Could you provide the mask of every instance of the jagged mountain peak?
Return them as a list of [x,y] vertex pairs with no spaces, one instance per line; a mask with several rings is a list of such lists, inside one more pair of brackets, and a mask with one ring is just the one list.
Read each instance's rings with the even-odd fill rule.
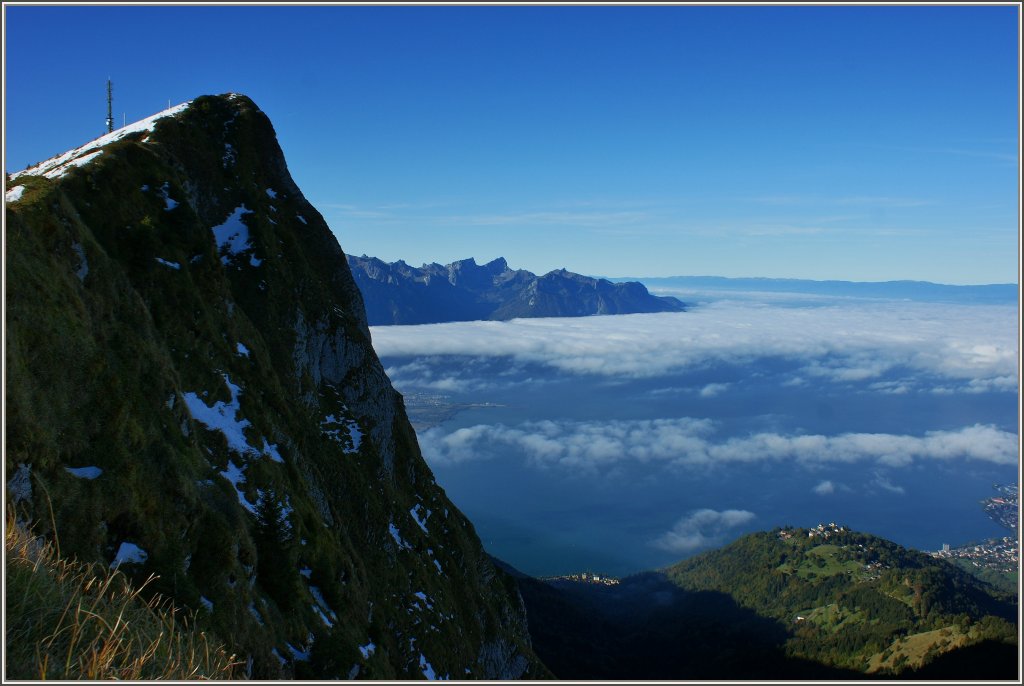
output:
[[483,265],[485,268],[492,272],[499,273],[509,270],[508,263],[504,257],[499,257]]
[[560,268],[549,272],[539,277],[542,279],[551,279],[549,280],[559,279],[594,285],[602,282],[611,285],[611,283],[603,279],[599,279],[571,272],[564,268]]
[[445,265],[431,264],[418,269],[409,268],[397,276],[394,269],[401,261],[383,268],[375,258],[349,258],[349,263],[366,303],[370,325],[407,324],[488,319],[505,320],[521,317],[568,316],[684,311],[685,306],[675,298],[652,296],[640,282],[613,283],[573,273],[564,268],[552,271],[540,277],[526,270],[512,270],[505,259],[500,257],[480,266],[472,257]]

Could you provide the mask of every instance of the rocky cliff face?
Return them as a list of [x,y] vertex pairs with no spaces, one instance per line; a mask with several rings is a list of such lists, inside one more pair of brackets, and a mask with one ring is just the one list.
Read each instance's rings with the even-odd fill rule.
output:
[[675,298],[654,296],[639,282],[616,283],[584,276],[563,270],[556,270],[539,277],[527,270],[512,270],[503,257],[480,266],[471,258],[446,265],[430,264],[417,269],[402,262],[386,263],[376,258],[348,256],[348,261],[365,301],[369,325],[410,324],[479,320],[506,320],[522,317],[570,317],[596,315],[683,311],[686,307]]
[[399,395],[393,390],[372,348],[363,302],[335,236],[292,181],[269,119],[245,96],[204,96],[7,179],[7,446],[5,468],[9,500],[41,529],[58,536],[63,553],[120,566],[137,576],[160,575],[151,587],[198,611],[200,620],[249,662],[250,675],[265,678],[520,678],[547,674],[530,649],[522,602],[512,582],[492,565],[468,520],[451,504],[423,461]]

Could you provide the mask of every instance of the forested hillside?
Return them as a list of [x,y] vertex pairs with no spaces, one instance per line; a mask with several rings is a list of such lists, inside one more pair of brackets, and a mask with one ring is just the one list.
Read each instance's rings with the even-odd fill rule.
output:
[[1016,596],[997,590],[949,563],[867,534],[825,525],[819,529],[780,529],[748,535],[721,549],[704,553],[666,569],[630,576],[611,586],[518,578],[527,607],[535,650],[558,677],[577,679],[787,679],[932,678],[943,673],[980,678],[1017,678]]

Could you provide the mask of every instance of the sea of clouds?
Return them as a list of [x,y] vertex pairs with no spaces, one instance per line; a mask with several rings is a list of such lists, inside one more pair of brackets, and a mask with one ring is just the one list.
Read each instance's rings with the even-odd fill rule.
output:
[[[374,347],[382,358],[445,356],[507,358],[508,364],[541,364],[561,373],[647,378],[715,363],[745,365],[770,356],[798,362],[800,368],[787,383],[797,385],[822,381],[879,383],[874,390],[897,394],[919,389],[924,382],[934,393],[1016,391],[1018,342],[1016,307],[857,300],[847,303],[800,307],[782,307],[757,302],[715,301],[686,312],[569,318],[523,319],[506,322],[485,321],[372,328]],[[444,391],[470,390],[475,380],[464,375],[433,376],[422,362],[392,366],[388,371],[397,386],[414,385]],[[710,386],[708,395],[722,389]]]
[[[1018,390],[1016,307],[1009,306],[965,305],[884,301],[816,301],[813,306],[780,306],[752,301],[728,300],[708,303],[684,313],[467,322],[412,326],[375,327],[371,334],[380,357],[400,360],[387,368],[398,389],[480,392],[497,383],[524,383],[523,365],[549,370],[549,377],[580,375],[618,379],[646,379],[724,363],[758,376],[767,357],[788,361],[786,374],[775,381],[781,387],[805,389],[810,396],[826,384],[895,396],[915,392],[967,395]],[[864,461],[898,467],[919,460],[971,459],[1011,465],[1017,459],[1017,433],[985,422],[909,435],[864,431],[833,434],[760,432],[730,437],[715,417],[676,417],[622,420],[574,421],[539,418],[514,425],[482,424],[451,430],[435,426],[419,436],[425,454],[432,463],[453,463],[490,457],[494,446],[513,447],[535,465],[594,470],[624,460],[688,466],[771,460],[803,463]],[[711,399],[729,392],[734,382],[717,380],[701,385],[698,396]],[[465,359],[458,365],[435,363],[440,357]],[[524,381],[544,384],[544,374],[535,374]],[[668,395],[680,389],[671,387],[650,391]]]
[[[499,516],[508,504],[477,495],[503,482],[516,492],[519,514],[540,530],[549,525],[539,491],[556,487],[562,525],[568,528],[570,507],[579,506],[583,521],[598,503],[617,514],[614,498],[601,500],[594,493],[618,484],[665,504],[664,511],[625,515],[597,533],[579,533],[573,544],[587,545],[589,535],[620,535],[615,544],[639,561],[649,550],[676,557],[721,544],[743,531],[777,525],[779,515],[801,522],[809,513],[854,507],[861,498],[909,523],[920,506],[922,479],[932,485],[940,473],[1012,474],[1020,454],[1016,416],[1019,350],[1016,307],[857,299],[743,297],[702,302],[687,312],[381,327],[372,328],[374,345],[399,391],[438,393],[461,402],[498,404],[418,432],[424,458],[450,482],[453,495],[478,513]],[[760,487],[760,479],[773,479],[776,494]],[[537,499],[537,513],[529,514],[523,503]],[[789,504],[772,503],[763,497],[788,498]],[[963,498],[951,483],[948,497]],[[831,414],[823,420],[817,413],[825,406]]]
[[948,460],[959,458],[1013,465],[1017,459],[1017,435],[988,425],[973,425],[954,431],[930,431],[921,436],[874,433],[845,433],[833,436],[817,435],[784,435],[767,432],[721,440],[716,436],[714,421],[708,419],[676,418],[644,420],[579,422],[547,420],[523,423],[513,427],[498,424],[481,424],[452,431],[439,427],[430,428],[420,436],[421,449],[432,463],[454,463],[493,457],[498,446],[513,448],[535,466],[596,471],[623,461],[658,462],[677,467],[790,460],[805,465],[832,462],[868,462],[889,467],[907,466],[916,460]]

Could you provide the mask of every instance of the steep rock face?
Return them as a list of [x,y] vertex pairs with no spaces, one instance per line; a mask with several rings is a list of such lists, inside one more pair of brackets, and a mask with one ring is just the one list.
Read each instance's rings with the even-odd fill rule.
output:
[[666,311],[680,311],[684,308],[673,298],[663,298],[651,295],[639,281],[614,284],[606,280],[587,277],[563,269],[550,272],[535,279],[492,313],[491,319],[510,319],[518,317],[545,316],[568,317]]
[[7,434],[5,482],[22,516],[59,538],[63,553],[117,565],[137,576],[160,575],[151,587],[198,611],[200,620],[243,657],[253,677],[370,678],[503,678],[547,675],[530,649],[523,607],[514,584],[492,566],[468,520],[451,504],[423,461],[400,396],[392,388],[371,346],[362,298],[335,238],[292,180],[268,119],[246,96],[205,96],[9,178],[7,198]]
[[478,303],[473,293],[457,286],[459,273],[448,274],[447,268],[429,271],[412,268],[401,261],[389,264],[375,258],[354,258],[349,256],[349,265],[364,297],[368,322],[372,325],[399,323],[414,324],[442,321],[484,319],[490,309],[484,304]]
[[526,270],[512,270],[503,257],[480,266],[471,258],[446,265],[430,264],[416,269],[401,261],[389,264],[376,258],[348,256],[348,263],[365,300],[369,325],[408,324],[479,320],[506,320],[521,317],[572,317],[593,315],[683,311],[686,307],[675,298],[654,296],[639,282],[616,283],[575,274],[562,269],[539,277]]

